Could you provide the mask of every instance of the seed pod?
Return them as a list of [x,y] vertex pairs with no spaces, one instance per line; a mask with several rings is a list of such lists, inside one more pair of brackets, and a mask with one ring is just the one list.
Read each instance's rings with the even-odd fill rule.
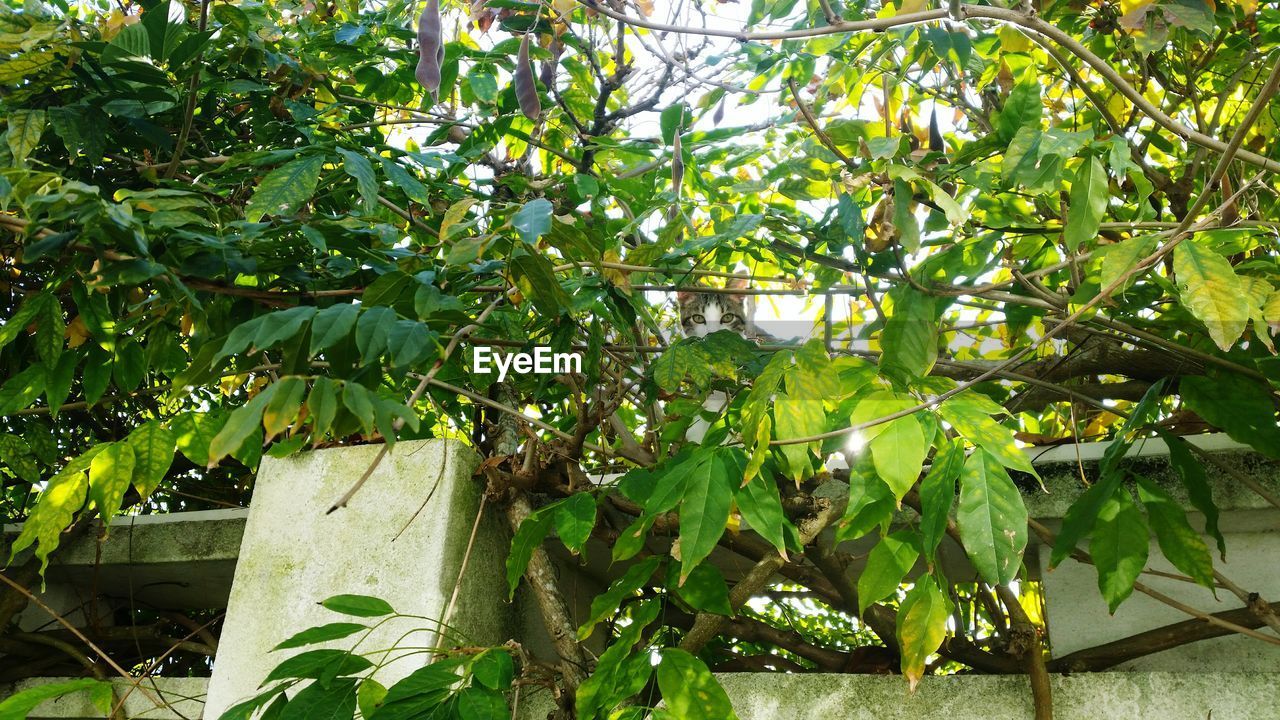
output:
[[427,4],[419,18],[417,36],[418,46],[420,58],[415,71],[415,76],[424,89],[431,93],[433,100],[438,100],[438,94],[441,81],[441,66],[444,54],[442,38],[442,24],[439,5],[439,0],[427,0]]
[[712,120],[714,124],[718,126],[724,117],[725,107],[725,100],[722,99],[714,112]]
[[675,196],[677,200],[681,197],[684,172],[685,168],[682,153],[682,143],[678,127],[673,140],[673,153],[671,169],[672,187]]
[[565,46],[558,38],[552,41],[549,49],[552,55],[551,59],[542,63],[539,75],[539,79],[543,86],[549,89],[552,87],[555,81],[555,72],[558,66],[558,62]]
[[517,63],[514,73],[514,88],[522,112],[530,119],[536,121],[541,113],[541,106],[529,54],[530,33],[525,33],[522,38],[518,54]]

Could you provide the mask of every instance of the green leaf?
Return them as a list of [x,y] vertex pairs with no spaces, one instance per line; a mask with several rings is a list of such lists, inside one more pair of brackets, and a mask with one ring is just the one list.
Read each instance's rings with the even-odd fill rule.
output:
[[964,445],[954,440],[941,447],[936,453],[929,471],[922,481],[920,490],[921,510],[920,529],[924,551],[930,562],[945,533],[956,493],[956,481],[962,471],[965,460]]
[[0,326],[0,349],[12,342],[21,333],[41,314],[45,312],[48,303],[56,302],[49,293],[40,293],[27,297],[17,311]]
[[314,682],[295,694],[284,707],[277,720],[352,720],[356,707],[356,698],[355,687],[357,680],[353,678],[341,678],[328,683]]
[[962,470],[957,522],[965,550],[982,579],[990,585],[1006,584],[1016,577],[1027,542],[1027,526],[1028,514],[1020,493],[998,460],[984,450],[975,450],[966,461]]
[[1090,553],[1097,569],[1099,588],[1112,614],[1132,592],[1135,582],[1146,565],[1149,546],[1149,534],[1147,525],[1127,489],[1121,486],[1102,504],[1090,543]]
[[414,320],[401,319],[394,324],[388,337],[388,347],[390,351],[390,368],[408,368],[427,359],[431,354],[435,344],[435,335],[424,324]]
[[503,695],[495,690],[482,687],[473,686],[461,691],[457,696],[457,715],[460,720],[489,720],[493,718],[506,718],[510,716],[510,710]]
[[312,389],[307,401],[307,410],[312,426],[312,443],[319,442],[329,430],[337,413],[338,401],[334,381],[324,377],[316,377]]
[[870,442],[869,446],[876,472],[892,490],[896,499],[901,499],[913,486],[920,475],[929,447],[920,423],[914,416],[905,416],[887,423],[885,429]]
[[[821,399],[794,396],[789,394],[778,394],[774,402],[775,435],[778,440],[792,440],[817,435],[826,431],[827,416]],[[813,450],[819,446],[818,442],[812,441],[805,443],[796,443],[780,446],[780,450],[787,461],[788,475],[794,482],[799,483],[813,474]]]
[[21,167],[30,153],[37,147],[46,125],[46,114],[45,110],[29,109],[15,109],[7,112],[8,128],[6,133],[9,150],[15,166]]
[[337,148],[338,153],[343,157],[343,170],[356,181],[359,194],[366,207],[373,208],[378,205],[378,186],[375,174],[372,166],[368,159],[361,153],[341,148]]
[[1211,555],[1201,535],[1192,528],[1183,507],[1164,490],[1147,478],[1135,474],[1138,482],[1138,495],[1146,510],[1160,548],[1165,557],[1177,568],[1203,586],[1217,594]]
[[313,357],[347,338],[355,326],[359,313],[360,306],[352,303],[333,305],[317,312],[312,322],[309,356]]
[[287,376],[276,381],[276,387],[269,400],[264,406],[262,420],[266,437],[269,440],[285,430],[295,421],[298,416],[306,389],[305,379],[297,376]]
[[191,411],[175,417],[169,424],[176,437],[176,447],[192,462],[202,468],[210,463],[210,444],[221,428],[223,417],[208,413]]
[[593,599],[587,619],[578,629],[578,639],[581,641],[589,638],[597,624],[615,613],[626,598],[635,595],[649,580],[662,561],[661,556],[652,556],[632,565],[620,578],[613,581],[607,590]]
[[321,155],[307,155],[294,160],[271,171],[262,179],[245,207],[245,218],[251,222],[258,222],[265,216],[287,217],[292,215],[314,195],[324,161]]
[[45,391],[47,372],[43,365],[33,364],[7,380],[0,388],[0,416],[9,415],[30,405]]
[[581,492],[573,495],[556,505],[554,519],[556,531],[563,544],[575,555],[581,552],[595,527],[597,506],[594,496],[589,493]]
[[0,720],[25,720],[36,707],[50,700],[74,693],[86,691],[92,692],[104,686],[109,694],[112,687],[111,683],[93,678],[81,678],[79,679],[39,684],[12,695],[0,702]]
[[68,352],[61,355],[56,362],[49,370],[46,377],[45,394],[52,418],[56,418],[70,394],[71,387],[75,378],[75,371],[80,359],[78,353]]
[[664,648],[661,654],[661,661],[657,668],[657,683],[667,710],[676,720],[736,720],[737,718],[727,695],[703,662],[689,653],[677,648]]
[[356,344],[361,356],[362,362],[368,364],[372,363],[386,350],[391,331],[397,320],[396,312],[391,308],[383,306],[369,307],[361,313],[356,326]]
[[73,459],[49,480],[34,507],[23,524],[21,532],[10,547],[10,561],[21,551],[36,543],[35,555],[42,562],[40,571],[42,578],[47,567],[49,554],[58,546],[63,531],[70,525],[75,513],[81,510],[85,505],[89,483],[85,472],[89,467],[94,457],[107,446],[100,444]]
[[1018,83],[1010,92],[1001,111],[995,120],[997,138],[1001,145],[1007,145],[1021,128],[1029,126],[1038,127],[1043,110],[1039,84],[1033,80]]
[[431,198],[425,186],[401,165],[397,161],[384,157],[379,157],[380,162],[385,174],[397,187],[401,189],[410,200],[421,205],[430,205]]
[[249,699],[235,705],[226,710],[217,720],[250,720],[258,709],[278,696],[283,697],[282,693],[297,681],[289,681],[275,686]]
[[211,467],[219,462],[223,457],[237,453],[246,441],[250,439],[261,426],[262,413],[279,385],[273,383],[257,394],[245,404],[232,412],[225,423],[209,443],[209,453],[208,462]]
[[594,671],[580,686],[575,699],[576,717],[582,720],[589,720],[598,716],[597,711],[610,711],[623,700],[639,692],[647,683],[652,673],[649,650],[643,647],[633,653],[643,631],[658,617],[659,612],[666,604],[655,601],[642,601],[631,606],[629,618],[630,622],[620,626],[618,636],[600,656]]
[[359,617],[380,617],[396,613],[389,603],[379,598],[368,596],[352,594],[341,594],[328,598],[320,603],[326,609],[343,614]]
[[294,337],[316,313],[316,308],[312,306],[300,306],[276,312],[262,317],[262,323],[253,339],[253,346],[260,349],[268,348]]
[[128,442],[114,442],[108,444],[93,458],[89,467],[89,498],[97,507],[105,525],[119,510],[124,494],[133,481],[135,462],[135,452]]
[[611,550],[611,560],[615,563],[630,559],[644,549],[644,542],[656,518],[652,515],[642,515],[620,533]]
[[509,689],[514,678],[514,667],[511,655],[506,649],[498,648],[491,648],[477,655],[471,664],[470,668],[474,678],[486,687],[497,690]]
[[315,679],[356,674],[374,666],[370,661],[359,655],[354,655],[347,651],[335,649],[318,649],[304,652],[282,661],[271,671],[263,682],[264,685],[274,680],[289,678],[304,678]]
[[[862,425],[914,407],[918,404],[912,396],[898,394],[888,390],[879,390],[871,393],[860,399],[854,407],[849,420],[850,425]],[[869,442],[887,429],[887,424],[882,422],[859,431],[864,440]]]
[[177,438],[176,434],[156,420],[152,420],[135,429],[125,440],[133,451],[135,461],[133,483],[140,496],[145,499],[154,491],[166,474],[173,460]]
[[881,346],[883,353],[879,361],[882,370],[899,373],[908,378],[918,378],[928,374],[937,358],[937,323],[934,297],[904,287],[901,291],[893,293],[893,313],[888,319],[881,337]]
[[569,297],[554,274],[554,268],[545,256],[534,254],[521,254],[510,259],[509,264],[514,276],[515,281],[522,293],[532,301],[538,312],[548,316],[558,316],[563,308],[569,305]]
[[520,579],[523,575],[535,550],[540,547],[553,526],[554,514],[543,509],[532,513],[522,521],[512,539],[511,549],[506,560],[506,573],[509,590],[509,599],[513,598]]
[[[1150,235],[1143,235],[1126,239],[1120,242],[1104,246],[1097,251],[1100,287],[1108,287],[1125,273],[1133,268],[1143,259],[1150,255],[1155,250],[1156,238]],[[1131,278],[1114,291],[1113,296],[1118,296],[1134,280]]]
[[278,650],[302,647],[307,645],[344,638],[368,628],[368,626],[356,623],[337,622],[310,628],[297,633],[286,640],[276,645],[272,650]]
[[686,104],[682,102],[671,105],[660,113],[659,123],[664,145],[673,145],[675,135],[678,129],[681,133],[688,132],[692,127],[695,119],[691,108]]
[[660,388],[669,392],[677,392],[686,376],[697,375],[699,371],[705,369],[706,361],[696,346],[688,341],[672,343],[652,364],[652,371],[654,380]]
[[680,579],[682,584],[690,572],[715,548],[727,525],[738,474],[732,460],[721,448],[710,461],[701,464],[690,474],[679,509],[680,533],[679,537],[681,566]]
[[145,354],[141,346],[137,342],[127,341],[121,343],[117,348],[115,360],[112,366],[112,375],[117,387],[124,392],[131,392],[138,387],[146,373],[147,365]]
[[888,486],[883,480],[875,476],[869,477],[855,469],[851,469],[849,482],[850,488],[850,498],[844,515],[836,532],[836,539],[842,541],[856,539],[865,535],[878,526],[884,531],[892,520],[897,506],[897,500]]
[[553,207],[549,200],[542,198],[537,198],[526,203],[512,216],[511,224],[523,242],[534,244],[551,229]]
[[857,583],[859,615],[865,614],[866,608],[894,594],[918,559],[919,553],[912,533],[908,531],[902,531],[883,537],[871,551]]
[[1248,294],[1229,262],[1219,254],[1199,243],[1192,236],[1174,247],[1173,267],[1177,280],[1181,302],[1205,326],[1214,342],[1224,352],[1230,350],[1243,333],[1251,312]]
[[1208,482],[1203,465],[1192,454],[1187,441],[1163,429],[1157,429],[1158,434],[1165,442],[1170,451],[1169,462],[1185,486],[1191,505],[1205,517],[1205,532],[1215,539],[1219,550],[1220,557],[1225,560],[1226,554],[1225,539],[1219,527],[1220,511],[1213,498],[1212,490]]
[[1027,456],[1017,445],[1013,431],[995,420],[994,415],[1005,414],[1006,410],[983,394],[970,390],[954,396],[943,403],[939,408],[942,418],[964,437],[996,458],[1006,467],[1024,472],[1039,477],[1037,472]]
[[356,327],[356,319],[360,312],[360,305],[348,302],[341,305],[331,305],[316,313],[315,319],[311,323],[311,357],[318,355],[323,351],[346,339],[351,333],[351,329]]
[[1280,426],[1277,422],[1276,409],[1271,400],[1269,387],[1233,372],[1223,372],[1200,376],[1185,376],[1179,382],[1179,390],[1183,400],[1190,409],[1213,426],[1221,428],[1233,439],[1247,444],[1260,453],[1272,458],[1280,458]]
[[901,652],[901,668],[909,683],[909,688],[913,691],[923,676],[928,657],[938,650],[946,636],[946,624],[949,613],[948,601],[932,577],[922,577],[906,595],[898,610],[896,633]]
[[696,610],[730,617],[734,614],[727,585],[720,570],[710,564],[701,564],[694,568],[687,578],[680,584],[673,588],[679,597]]
[[362,718],[371,719],[376,710],[381,707],[388,692],[387,688],[377,681],[371,678],[366,678],[361,681],[356,693],[357,708]]
[[785,554],[784,525],[787,521],[784,514],[778,489],[772,477],[765,475],[758,475],[737,489],[735,500],[743,517],[751,529],[761,536],[780,552]]
[[42,304],[43,312],[39,314],[36,320],[38,324],[36,350],[40,358],[50,365],[57,361],[63,350],[65,343],[66,329],[61,305],[57,298],[52,296]]
[[366,287],[361,297],[361,303],[365,308],[381,305],[395,307],[405,292],[415,285],[415,281],[411,276],[404,272],[396,270],[382,274]]
[[1073,179],[1068,201],[1069,205],[1064,232],[1064,238],[1069,249],[1074,252],[1082,245],[1096,239],[1100,225],[1106,211],[1109,195],[1109,183],[1105,168],[1097,158],[1088,158],[1078,169]]

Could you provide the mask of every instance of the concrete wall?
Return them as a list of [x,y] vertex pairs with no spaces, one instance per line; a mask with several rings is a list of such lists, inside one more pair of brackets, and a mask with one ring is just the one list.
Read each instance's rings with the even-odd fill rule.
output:
[[[116,677],[113,681],[116,699],[125,698],[123,709],[125,717],[137,720],[193,720],[201,716],[208,680],[204,678],[153,678],[145,680],[141,688],[132,688],[130,682]],[[71,693],[43,703],[28,716],[28,720],[101,720],[103,714],[94,708],[87,692]],[[0,700],[22,690],[73,679],[69,678],[35,678],[22,681],[11,686],[0,686]],[[151,698],[159,699],[162,704],[158,706]]]
[[[1019,720],[1030,720],[1033,712],[1031,691],[1026,676],[949,676],[924,678],[914,695],[908,694],[904,679],[894,676],[803,674],[732,674],[719,676],[741,720]],[[1096,673],[1053,677],[1054,720],[1275,720],[1280,706],[1280,686],[1274,674],[1158,673]]]
[[[1280,496],[1280,465],[1215,435],[1193,439],[1218,460],[1204,464],[1205,476],[1221,513],[1219,525],[1226,539],[1227,559],[1219,558],[1214,540],[1206,538],[1216,569],[1247,590],[1258,592],[1270,602],[1280,601],[1280,572],[1276,572],[1280,549],[1280,511],[1236,479],[1231,470],[1249,477]],[[1028,552],[1028,563],[1038,563],[1044,585],[1049,633],[1054,657],[1188,619],[1186,614],[1135,591],[1112,617],[1098,589],[1096,568],[1068,559],[1052,571],[1047,570],[1049,548],[1032,546]],[[1280,647],[1242,636],[1230,636],[1193,643],[1124,663],[1116,669],[1149,671],[1280,672]],[[1107,443],[1053,448],[1048,462],[1041,458],[1038,467],[1049,493],[1033,493],[1026,498],[1030,513],[1056,529],[1065,511],[1085,487],[1080,471],[1090,483],[1097,479],[1098,459]],[[1218,589],[1217,595],[1202,587],[1184,581],[1145,573],[1139,581],[1197,609],[1213,613],[1239,608],[1244,604],[1226,589]],[[1136,472],[1155,481],[1190,510],[1185,489],[1167,461],[1167,449],[1161,440],[1146,441],[1137,457],[1124,462]],[[1181,575],[1163,555],[1152,538],[1147,569]],[[1203,517],[1193,511],[1188,514],[1193,526],[1203,528]]]
[[[210,685],[205,718],[216,718],[224,709],[253,694],[272,667],[296,651],[270,652],[272,647],[295,633],[315,625],[350,620],[317,605],[329,596],[346,593],[376,596],[388,601],[397,611],[441,620],[455,585],[480,503],[480,486],[470,477],[479,459],[461,442],[432,441],[399,442],[345,509],[325,513],[365,470],[381,446],[346,447],[307,453],[283,460],[264,458],[240,552],[220,646]],[[446,644],[489,644],[505,641],[510,634],[503,565],[508,539],[492,508],[472,550],[454,616],[447,619],[459,638]],[[403,618],[385,623],[360,647],[366,651],[398,645],[429,646],[434,638],[432,621]],[[387,686],[425,663],[426,654],[394,658],[375,675]],[[332,647],[350,648],[351,639],[333,643]]]

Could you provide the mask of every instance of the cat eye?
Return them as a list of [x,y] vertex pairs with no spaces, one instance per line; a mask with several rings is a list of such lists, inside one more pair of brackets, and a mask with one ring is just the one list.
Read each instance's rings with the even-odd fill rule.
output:
[[696,324],[701,324],[705,322],[705,317],[701,314],[694,314],[689,317],[690,321]]
[[729,324],[734,323],[739,321],[740,319],[738,315],[734,313],[724,313],[721,317],[722,324]]

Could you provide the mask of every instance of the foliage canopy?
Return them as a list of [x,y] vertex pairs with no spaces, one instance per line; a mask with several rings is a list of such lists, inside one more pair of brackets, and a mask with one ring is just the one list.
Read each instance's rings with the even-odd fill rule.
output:
[[[1113,610],[1135,590],[1153,532],[1165,557],[1195,583],[1218,586],[1211,551],[1164,488],[1132,474],[1122,456],[1135,441],[1160,434],[1218,550],[1225,552],[1199,457],[1179,433],[1212,426],[1270,457],[1280,457],[1274,331],[1280,324],[1276,205],[1279,9],[1243,2],[1046,0],[1035,7],[784,0],[658,8],[644,0],[444,3],[140,2],[96,9],[34,0],[0,8],[0,259],[1,509],[27,524],[13,546],[15,581],[32,586],[67,531],[121,514],[245,504],[259,459],[314,447],[432,437],[464,437],[485,455],[488,490],[516,525],[508,581],[547,594],[535,572],[553,538],[573,555],[604,539],[620,571],[577,635],[606,632],[609,648],[591,661],[572,637],[556,645],[565,711],[587,719],[666,697],[667,715],[692,719],[733,714],[707,669],[857,670],[858,651],[876,644],[913,685],[930,671],[1045,672],[1038,642],[1012,642],[1038,615],[1021,564],[1030,533],[1054,547],[1053,563],[1087,557]],[[1057,536],[1028,519],[1018,481],[1036,474],[1020,445],[1114,438],[1096,481],[1073,506]],[[678,289],[754,296],[760,320],[805,306],[803,337],[782,343],[724,333],[681,338],[672,297]],[[454,659],[419,678],[419,692],[466,718],[501,705],[514,670],[505,653]],[[472,346],[581,352],[581,374],[496,377],[469,364]],[[357,682],[307,688],[289,702],[404,707],[420,700]],[[935,557],[946,534],[962,544],[979,582],[949,581]],[[730,586],[710,555],[723,545],[759,563]],[[878,538],[857,578],[834,540]],[[25,601],[5,588],[0,629]],[[318,664],[281,677],[317,677]]]

